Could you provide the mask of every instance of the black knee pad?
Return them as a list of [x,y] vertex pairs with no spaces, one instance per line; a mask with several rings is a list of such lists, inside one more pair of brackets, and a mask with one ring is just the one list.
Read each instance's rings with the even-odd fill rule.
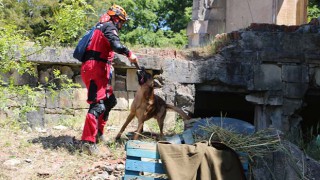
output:
[[107,99],[104,104],[106,109],[104,113],[104,118],[103,118],[105,121],[108,120],[109,113],[114,106],[115,108],[116,103],[117,105],[117,100],[114,94],[113,94],[108,98]]
[[94,115],[97,119],[104,111],[105,113],[106,107],[105,109],[104,101],[101,100],[99,103],[96,103],[90,104],[89,111],[88,110],[89,113]]
[[108,97],[110,98],[107,98],[104,102],[106,109],[112,109],[117,104],[117,100],[114,94],[112,94]]

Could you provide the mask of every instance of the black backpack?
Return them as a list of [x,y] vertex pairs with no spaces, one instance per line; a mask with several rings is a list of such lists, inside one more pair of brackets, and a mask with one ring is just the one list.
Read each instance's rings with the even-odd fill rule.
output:
[[73,57],[76,59],[77,59],[82,62],[84,61],[84,55],[87,47],[93,35],[93,33],[96,28],[96,26],[94,26],[88,31],[87,31],[85,35],[81,38],[76,47],[73,53]]

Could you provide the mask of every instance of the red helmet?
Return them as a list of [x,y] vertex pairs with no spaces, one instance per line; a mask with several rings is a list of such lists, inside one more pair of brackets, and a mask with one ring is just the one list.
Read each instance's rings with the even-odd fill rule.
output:
[[112,5],[114,6],[110,7],[107,13],[110,16],[118,16],[121,20],[126,21],[128,20],[128,17],[126,12],[121,6],[117,5]]

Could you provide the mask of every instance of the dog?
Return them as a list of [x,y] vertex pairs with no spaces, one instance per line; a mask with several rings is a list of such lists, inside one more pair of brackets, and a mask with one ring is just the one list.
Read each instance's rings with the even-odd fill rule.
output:
[[138,120],[138,127],[133,137],[134,140],[137,140],[143,129],[144,122],[152,118],[152,117],[156,119],[160,130],[160,137],[163,137],[163,132],[164,120],[166,116],[167,110],[168,109],[174,110],[176,112],[185,120],[191,119],[186,113],[179,108],[172,105],[168,104],[159,96],[154,94],[154,88],[159,87],[160,83],[152,77],[151,73],[146,72],[144,68],[139,69],[137,72],[138,80],[140,87],[137,91],[131,106],[130,113],[127,118],[116,137],[116,140],[120,139],[121,136],[128,124],[132,121],[135,116]]

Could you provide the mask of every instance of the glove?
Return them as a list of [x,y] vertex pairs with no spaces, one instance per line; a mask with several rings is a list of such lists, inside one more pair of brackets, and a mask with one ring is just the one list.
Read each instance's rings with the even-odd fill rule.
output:
[[137,56],[133,53],[131,51],[128,57],[129,61],[132,63],[137,63],[138,61]]

